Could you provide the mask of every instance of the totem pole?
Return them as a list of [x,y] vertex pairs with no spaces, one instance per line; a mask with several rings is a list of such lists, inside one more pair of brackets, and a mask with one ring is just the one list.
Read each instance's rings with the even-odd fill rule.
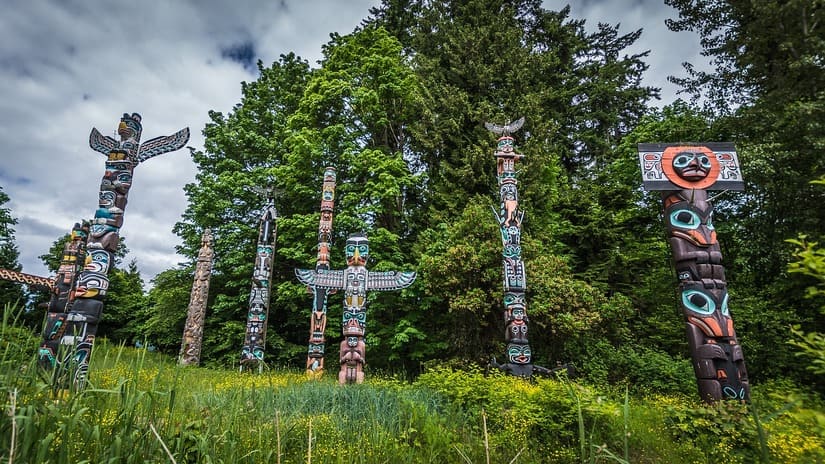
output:
[[66,324],[60,344],[74,345],[72,383],[75,388],[82,389],[84,385],[90,356],[98,324],[100,320],[109,283],[108,272],[114,262],[114,255],[120,240],[119,231],[121,226],[135,167],[140,163],[155,156],[179,149],[185,145],[189,138],[189,129],[185,128],[170,136],[161,136],[140,144],[142,128],[140,114],[123,114],[117,132],[121,141],[103,135],[96,129],[92,129],[89,140],[90,148],[108,156],[99,192],[99,206],[91,223],[83,268],[78,275],[74,290],[74,301],[66,316]]
[[734,146],[730,143],[707,143],[694,145],[670,144],[638,144],[644,189],[662,191],[664,217],[679,282],[678,291],[680,308],[685,318],[687,336],[700,396],[708,403],[724,399],[749,400],[749,384],[742,350],[735,333],[730,311],[722,256],[712,221],[713,209],[707,190],[743,190],[744,187]]
[[499,226],[503,244],[504,292],[504,319],[506,327],[505,338],[507,345],[508,363],[498,364],[494,357],[490,365],[515,376],[530,378],[536,373],[549,374],[551,370],[532,364],[531,351],[528,339],[528,319],[525,299],[526,283],[524,264],[521,258],[521,248],[520,244],[521,228],[524,212],[518,209],[517,174],[514,163],[525,156],[515,151],[514,139],[509,135],[523,126],[524,117],[502,126],[485,122],[485,127],[499,136],[495,157],[497,161],[497,177],[499,185],[501,203],[498,211],[492,208]]
[[203,331],[214,253],[213,245],[214,241],[210,230],[206,229],[202,236],[202,243],[197,260],[194,278],[183,336],[179,361],[181,365],[198,365],[201,352]]
[[267,197],[267,202],[259,222],[259,230],[250,296],[245,339],[240,361],[240,370],[258,368],[259,373],[263,368],[263,362],[270,301],[270,292],[272,273],[272,264],[274,248],[277,237],[277,217],[272,190],[257,190],[261,193],[265,193]]
[[366,299],[368,291],[386,291],[402,289],[412,284],[416,276],[415,272],[399,272],[395,271],[381,272],[368,271],[365,266],[369,255],[369,241],[365,233],[359,233],[348,236],[345,249],[348,268],[344,270],[312,270],[296,269],[296,274],[300,282],[316,290],[345,290],[342,331],[344,339],[341,343],[339,363],[340,362],[339,383],[343,385],[349,383],[362,383],[364,379],[365,349],[364,339],[366,324]]
[[77,278],[85,263],[87,243],[90,225],[88,221],[74,224],[69,241],[65,244],[62,259],[53,283],[52,294],[48,305],[46,322],[42,332],[43,340],[38,353],[39,364],[46,369],[53,369],[57,363],[58,350],[66,327],[66,320],[69,312],[75,300],[75,286]]
[[[310,331],[306,369],[307,374],[311,377],[321,377],[324,368],[325,340],[324,333],[327,321],[327,296],[331,292],[329,289],[311,286],[307,288],[313,295],[313,303],[310,324]],[[320,212],[320,217],[318,233],[318,250],[315,271],[320,272],[330,269],[329,259],[336,178],[336,170],[332,167],[326,167],[324,174]]]

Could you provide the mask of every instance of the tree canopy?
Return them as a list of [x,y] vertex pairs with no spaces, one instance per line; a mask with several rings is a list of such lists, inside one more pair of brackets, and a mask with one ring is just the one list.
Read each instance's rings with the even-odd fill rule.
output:
[[[330,264],[334,270],[346,266],[342,246],[350,232],[367,232],[371,246],[370,270],[416,270],[419,279],[404,291],[369,295],[367,330],[368,362],[372,367],[413,374],[431,363],[487,363],[490,355],[504,352],[500,239],[491,207],[499,203],[494,156],[495,136],[483,127],[485,122],[503,124],[524,116],[527,122],[514,136],[523,159],[518,162],[519,208],[525,212],[521,246],[527,274],[531,338],[536,364],[574,361],[581,375],[598,382],[627,381],[644,391],[683,390],[690,371],[682,315],[677,311],[676,280],[661,215],[661,197],[643,192],[636,145],[649,142],[734,141],[747,185],[744,192],[722,192],[712,200],[738,335],[754,381],[787,375],[806,384],[818,382],[789,345],[791,323],[814,338],[825,331],[818,301],[804,297],[811,281],[797,267],[787,268],[799,249],[825,237],[825,188],[811,181],[825,175],[823,46],[822,7],[808,2],[665,0],[679,12],[668,24],[673,30],[697,32],[711,70],[687,62],[685,75],[671,78],[693,98],[652,107],[659,90],[642,84],[648,53],[628,53],[643,32],[570,18],[570,7],[548,11],[539,0],[384,0],[349,34],[332,33],[316,66],[291,52],[268,65],[258,61],[258,79],[241,83],[241,99],[228,113],[210,112],[203,151],[191,151],[198,175],[185,189],[189,205],[175,228],[190,263],[161,273],[145,296],[136,263],[112,275],[112,293],[101,332],[129,342],[146,337],[162,351],[177,354],[202,230],[210,228],[215,238],[215,262],[210,288],[202,358],[207,364],[235,365],[240,355],[255,253],[257,221],[265,200],[254,187],[273,187],[278,215],[266,360],[274,365],[302,366],[305,355],[312,298],[294,277],[294,269],[314,267],[323,170],[330,165],[338,171]],[[0,210],[0,265],[17,267],[10,211]],[[336,357],[342,295],[330,295],[327,357]],[[56,242],[49,255],[53,266],[62,246]],[[797,347],[816,349],[819,338]],[[0,190],[0,207],[9,200]]]

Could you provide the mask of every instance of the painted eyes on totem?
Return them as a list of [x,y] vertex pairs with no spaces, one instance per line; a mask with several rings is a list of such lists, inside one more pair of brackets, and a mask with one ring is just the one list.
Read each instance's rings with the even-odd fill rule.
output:
[[343,320],[355,319],[360,322],[365,322],[366,318],[366,314],[363,312],[356,312],[344,311],[343,316]]
[[670,221],[673,226],[686,229],[697,229],[701,224],[701,218],[694,212],[689,210],[682,209],[673,211],[670,215]]
[[[673,226],[685,229],[697,229],[702,224],[699,215],[693,211],[681,209],[673,211],[670,215],[670,221]],[[708,216],[705,226],[710,230],[715,230],[712,221],[712,214]]]
[[691,164],[696,159],[702,167],[708,169],[712,166],[709,158],[707,155],[687,152],[684,152],[677,155],[673,160],[673,166],[677,168],[684,168]]
[[725,316],[730,316],[730,314],[728,304],[728,294],[725,294],[725,295],[721,304],[721,313]]
[[[711,315],[716,309],[716,305],[714,301],[705,294],[697,290],[685,290],[682,294],[682,304],[688,309],[694,312],[704,315]],[[726,307],[726,298],[723,302],[724,307]]]
[[531,349],[528,347],[511,346],[508,350],[508,355],[511,357],[516,357],[520,355],[527,357],[531,357]]

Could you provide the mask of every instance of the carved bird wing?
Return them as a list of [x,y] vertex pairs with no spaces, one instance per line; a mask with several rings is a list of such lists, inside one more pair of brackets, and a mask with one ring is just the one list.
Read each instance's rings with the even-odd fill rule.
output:
[[497,135],[509,135],[522,127],[525,121],[525,117],[522,117],[512,123],[508,123],[503,126],[487,122],[485,122],[485,127],[489,130],[493,132]]
[[119,146],[118,142],[112,137],[102,135],[96,128],[93,128],[89,137],[89,144],[92,149],[103,154],[108,156],[111,151]]
[[413,283],[416,277],[416,272],[398,272],[394,271],[384,272],[375,272],[369,271],[367,275],[367,280],[366,287],[367,291],[396,290],[408,287]]
[[344,275],[344,270],[319,270],[297,269],[295,271],[297,277],[300,282],[310,287],[325,289],[332,289],[336,290],[345,288]]
[[172,135],[156,137],[145,142],[140,145],[137,157],[138,162],[142,162],[150,158],[161,154],[180,149],[188,142],[190,133],[187,127]]

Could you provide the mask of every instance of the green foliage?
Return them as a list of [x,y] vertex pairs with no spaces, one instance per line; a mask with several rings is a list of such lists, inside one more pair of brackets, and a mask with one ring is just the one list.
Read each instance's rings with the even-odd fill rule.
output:
[[109,275],[111,291],[107,293],[103,315],[98,330],[98,336],[108,338],[116,343],[123,342],[130,344],[138,340],[143,340],[145,336],[140,328],[142,323],[141,315],[145,310],[147,300],[143,290],[144,283],[137,268],[137,264],[134,260],[124,269],[111,269]]
[[191,269],[172,269],[161,272],[152,280],[153,286],[148,293],[146,307],[140,312],[139,334],[162,351],[170,354],[177,355],[181,347],[181,343],[193,277]]
[[[704,73],[687,64],[687,77],[674,79],[696,98],[704,98],[708,109],[718,116],[713,125],[719,139],[736,142],[746,187],[745,193],[728,194],[720,206],[717,224],[729,224],[718,233],[725,257],[729,286],[751,301],[751,309],[736,313],[740,339],[746,345],[750,376],[756,380],[776,374],[769,366],[783,366],[801,376],[800,364],[785,359],[784,340],[774,334],[787,330],[788,322],[799,323],[804,331],[824,331],[816,302],[804,298],[807,280],[786,272],[786,266],[793,256],[795,244],[786,240],[804,234],[817,238],[825,234],[825,209],[817,206],[825,203],[825,191],[808,181],[821,177],[825,171],[825,159],[820,155],[825,142],[821,123],[825,118],[825,79],[818,63],[825,49],[825,42],[817,25],[822,22],[825,11],[818,5],[805,0],[778,2],[759,0],[747,2],[723,2],[667,0],[679,13],[679,19],[667,22],[670,29],[693,31],[699,35],[704,55],[709,57],[712,69]],[[756,357],[747,347],[748,339],[765,348]],[[746,319],[765,310],[778,313],[777,317],[762,317],[752,321]]]
[[[808,287],[807,294],[809,298],[821,300],[821,297],[825,296],[825,248],[819,248],[817,242],[807,242],[805,236],[800,236],[799,240],[790,239],[788,242],[797,246],[795,254],[796,261],[792,261],[788,267],[789,272],[802,274],[814,279],[815,285]],[[810,362],[805,368],[819,376],[820,384],[825,374],[825,334],[821,331],[803,332],[799,325],[795,325],[792,330],[794,337],[790,342],[793,346],[797,347],[800,351],[794,354]],[[820,305],[820,313],[825,315],[825,305]]]
[[[12,216],[10,209],[4,206],[10,199],[0,185],[0,268],[16,271],[20,271],[22,267],[19,262],[19,252],[15,242],[14,227],[17,223],[17,219]],[[5,307],[9,305],[17,306],[25,303],[25,295],[21,284],[2,280],[0,280],[0,307]]]
[[[309,382],[303,373],[270,370],[262,374],[239,374],[236,369],[228,370],[178,366],[172,357],[98,341],[92,357],[88,389],[78,393],[53,394],[32,364],[37,337],[27,336],[8,319],[0,327],[3,343],[13,335],[18,346],[27,346],[28,358],[12,353],[10,344],[0,345],[0,401],[7,414],[0,415],[0,454],[17,462],[51,462],[57,464],[81,462],[222,462],[227,463],[280,462],[449,463],[483,462],[489,454],[491,462],[542,463],[627,462],[641,463],[754,462],[761,451],[773,462],[806,463],[823,459],[821,442],[825,428],[821,419],[822,400],[787,382],[757,386],[752,393],[760,414],[748,414],[747,407],[730,401],[711,408],[679,396],[658,394],[644,397],[578,385],[567,380],[542,379],[532,382],[501,375],[484,376],[478,369],[458,370],[439,368],[423,373],[414,384],[373,374],[366,384],[340,387],[330,378]],[[757,424],[761,427],[764,447],[757,441]]]

